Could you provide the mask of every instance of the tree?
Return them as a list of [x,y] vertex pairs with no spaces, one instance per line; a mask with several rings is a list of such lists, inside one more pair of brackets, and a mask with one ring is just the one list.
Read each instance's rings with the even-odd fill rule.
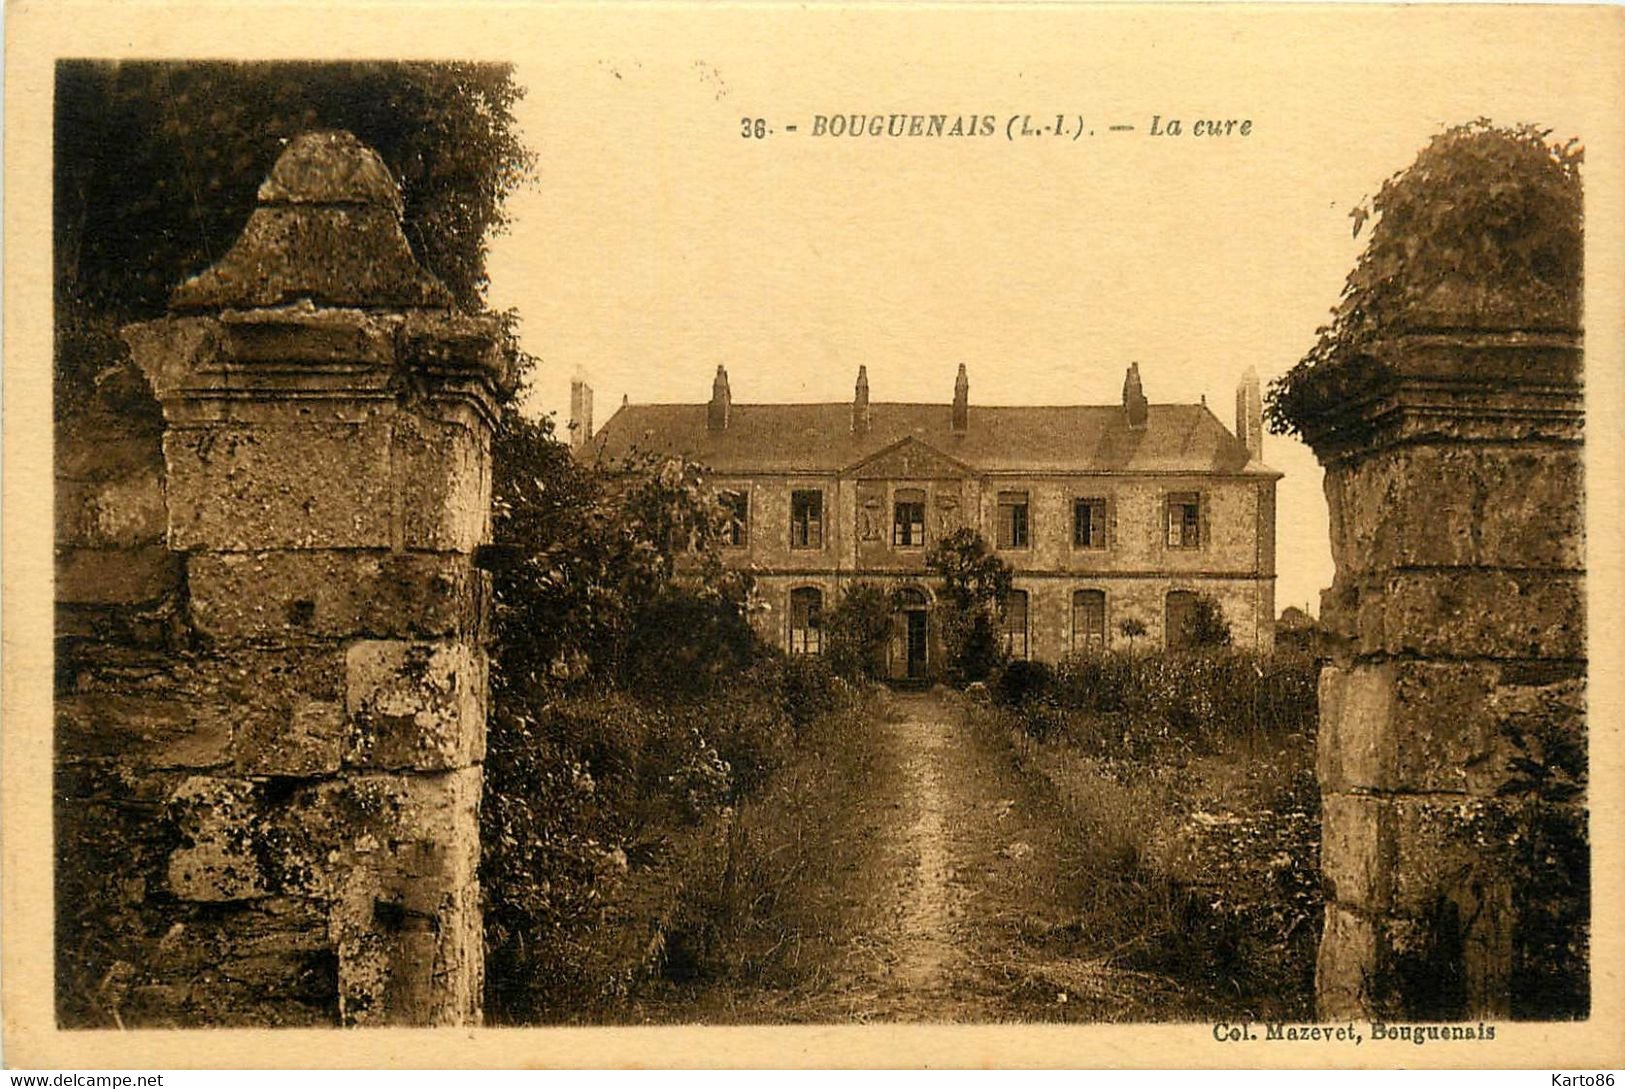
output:
[[1131,617],[1123,620],[1118,626],[1118,632],[1129,640],[1131,654],[1134,647],[1134,642],[1137,638],[1145,636],[1148,630],[1144,622],[1137,618]]
[[1575,139],[1561,144],[1549,141],[1550,132],[1530,125],[1499,127],[1482,118],[1441,132],[1423,149],[1411,167],[1387,179],[1369,206],[1354,209],[1356,236],[1368,220],[1373,223],[1369,243],[1349,275],[1331,322],[1318,330],[1318,342],[1294,368],[1270,386],[1266,411],[1273,432],[1292,435],[1314,394],[1315,376],[1329,368],[1348,372],[1339,397],[1352,396],[1352,383],[1379,377],[1381,365],[1370,350],[1380,338],[1407,327],[1425,329],[1467,324],[1498,324],[1524,328],[1578,328],[1582,292],[1583,240],[1582,148]]
[[681,688],[701,686],[756,654],[745,615],[752,584],[748,573],[726,570],[718,550],[728,513],[698,466],[675,458],[639,457],[610,471],[582,465],[553,435],[553,419],[528,420],[510,406],[498,427],[493,446],[493,538],[495,545],[493,632],[497,651],[491,682],[499,694],[582,684],[591,687],[627,686],[640,681]]
[[844,587],[836,606],[825,615],[824,626],[827,639],[827,661],[834,672],[849,679],[878,679],[884,674],[886,649],[891,638],[894,608],[891,596],[879,586],[870,582],[856,582]]
[[1186,645],[1197,648],[1211,649],[1231,646],[1232,637],[1221,607],[1214,598],[1206,594],[1198,594],[1194,599],[1192,609],[1185,622]]
[[482,309],[487,241],[505,222],[503,199],[527,177],[533,159],[514,131],[513,107],[522,94],[507,65],[412,62],[235,63],[62,61],[56,70],[53,216],[56,336],[55,371],[59,407],[69,407],[88,392],[96,375],[121,355],[116,330],[126,322],[161,315],[170,289],[218,259],[242,231],[262,182],[288,138],[312,129],[346,128],[379,153],[403,191],[406,234],[418,257],[467,310]]
[[926,566],[941,579],[937,609],[942,626],[948,678],[960,684],[986,679],[1004,658],[998,623],[1004,602],[1012,587],[1012,568],[989,551],[985,539],[974,529],[963,527],[952,532],[938,542],[925,557]]

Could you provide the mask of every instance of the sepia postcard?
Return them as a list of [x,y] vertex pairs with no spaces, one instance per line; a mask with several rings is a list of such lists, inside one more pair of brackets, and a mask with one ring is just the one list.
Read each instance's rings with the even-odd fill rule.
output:
[[3,1032],[6,1063],[19,1068],[998,1067],[1603,1069],[1622,1065],[1621,911],[1621,407],[1625,402],[1625,13],[1607,6],[1036,4],[61,3],[11,3],[6,36]]

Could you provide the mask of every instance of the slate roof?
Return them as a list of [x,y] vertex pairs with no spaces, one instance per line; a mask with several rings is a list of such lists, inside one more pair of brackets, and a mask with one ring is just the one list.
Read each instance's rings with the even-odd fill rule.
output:
[[716,472],[836,472],[852,468],[910,437],[980,472],[1173,472],[1281,475],[1249,457],[1245,446],[1204,405],[1153,404],[1144,430],[1130,430],[1123,406],[969,406],[967,431],[952,432],[950,404],[873,403],[868,434],[852,433],[850,402],[810,404],[733,404],[725,431],[707,430],[707,404],[623,405],[578,453],[585,458],[618,459],[634,451],[684,455]]

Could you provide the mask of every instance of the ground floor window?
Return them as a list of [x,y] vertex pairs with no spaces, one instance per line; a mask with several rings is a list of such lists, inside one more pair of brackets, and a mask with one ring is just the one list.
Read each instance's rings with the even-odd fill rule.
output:
[[821,619],[823,596],[820,590],[808,587],[792,590],[790,594],[789,651],[794,654],[821,654],[823,649]]
[[1105,612],[1105,592],[1100,590],[1077,590],[1073,596],[1073,652],[1104,649],[1106,645]]
[[1028,657],[1028,593],[1022,590],[1011,590],[1004,600],[1002,636],[1005,650],[1013,658],[1024,659]]

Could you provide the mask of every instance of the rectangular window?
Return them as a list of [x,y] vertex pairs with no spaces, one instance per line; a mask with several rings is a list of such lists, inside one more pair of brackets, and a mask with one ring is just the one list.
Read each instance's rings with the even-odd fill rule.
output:
[[799,588],[790,593],[789,650],[791,654],[822,654],[821,612],[822,604],[822,592],[815,588]]
[[1106,501],[1102,498],[1080,498],[1074,500],[1074,547],[1081,549],[1104,549],[1106,545]]
[[925,492],[918,489],[898,489],[894,495],[894,510],[893,547],[922,547],[925,542]]
[[735,548],[745,548],[748,544],[748,493],[737,491],[724,491],[719,495],[727,520],[723,528],[722,541],[724,547]]
[[819,549],[823,548],[822,531],[822,492],[818,490],[799,490],[791,493],[791,547],[798,549]]
[[1023,549],[1029,547],[1030,532],[1028,496],[1026,492],[1000,492],[998,500],[997,546],[1002,549]]
[[1191,549],[1199,548],[1201,544],[1201,501],[1199,493],[1173,493],[1168,496],[1166,509],[1167,547]]
[[1011,590],[1004,601],[1002,634],[1005,650],[1012,658],[1025,659],[1028,655],[1028,594],[1021,590]]
[[1079,590],[1073,594],[1073,652],[1103,649],[1106,643],[1105,634],[1105,593],[1099,590]]

